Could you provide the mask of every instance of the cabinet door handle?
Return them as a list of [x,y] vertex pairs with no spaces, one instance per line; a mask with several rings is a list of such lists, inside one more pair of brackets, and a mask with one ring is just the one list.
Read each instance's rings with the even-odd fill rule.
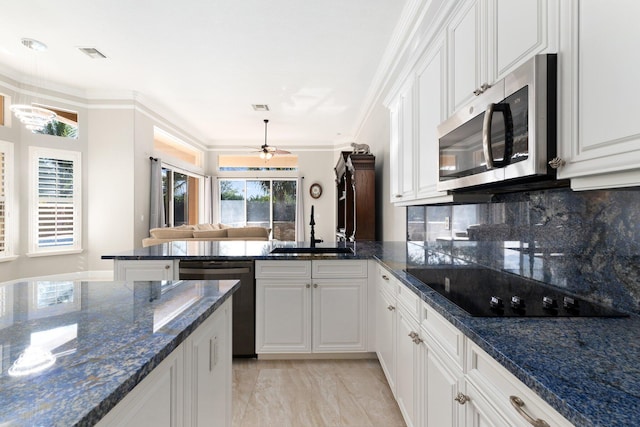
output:
[[407,335],[411,338],[414,339],[416,339],[414,338],[418,337],[418,334],[416,332],[412,331]]
[[523,407],[525,405],[524,401],[520,398],[516,396],[510,396],[510,401],[512,405],[521,416],[530,424],[535,427],[550,427],[548,423],[541,419],[535,419],[524,410]]
[[165,265],[164,269],[165,268],[167,270],[169,270],[171,268],[170,265]]
[[310,284],[306,284],[306,288],[308,289],[312,286]]
[[386,308],[390,311],[396,310],[394,309],[396,308],[392,305],[390,305]]
[[386,281],[389,281],[389,277],[388,276],[383,274],[381,277]]
[[453,399],[461,405],[464,405],[466,402],[470,400],[470,398],[466,395],[460,392],[459,392],[455,398]]
[[314,283],[313,287],[316,288],[318,288],[318,284],[316,283]]
[[548,162],[549,166],[554,169],[557,169],[565,165],[567,163],[563,159],[559,157],[555,157]]

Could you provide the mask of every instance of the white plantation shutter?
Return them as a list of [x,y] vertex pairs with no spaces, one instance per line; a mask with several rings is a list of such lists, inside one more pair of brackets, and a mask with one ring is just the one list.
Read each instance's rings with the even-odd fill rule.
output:
[[34,176],[35,183],[32,209],[31,252],[35,253],[67,251],[80,249],[80,164],[80,154],[75,152],[39,149],[35,148],[34,153],[33,164],[35,165]]
[[6,232],[6,227],[7,223],[6,218],[6,210],[7,194],[6,183],[7,181],[6,176],[7,172],[6,155],[4,151],[0,151],[0,256],[5,255],[7,251]]
[[12,197],[12,187],[11,183],[13,178],[13,144],[8,142],[0,141],[0,258],[11,257],[13,252],[11,239],[12,235],[12,229],[11,218],[8,216],[11,209]]

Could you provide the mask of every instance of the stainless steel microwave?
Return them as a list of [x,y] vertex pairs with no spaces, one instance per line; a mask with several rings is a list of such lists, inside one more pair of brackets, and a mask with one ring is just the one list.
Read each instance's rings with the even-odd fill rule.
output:
[[557,122],[557,59],[555,54],[535,56],[503,79],[488,87],[484,86],[477,91],[473,102],[461,109],[438,127],[439,151],[439,181],[436,188],[441,191],[453,191],[494,188],[511,184],[523,184],[555,179],[555,170],[547,163],[556,156]]

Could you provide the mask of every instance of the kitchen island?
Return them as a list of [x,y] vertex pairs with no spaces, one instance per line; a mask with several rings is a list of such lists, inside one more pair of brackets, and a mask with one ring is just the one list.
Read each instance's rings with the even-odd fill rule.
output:
[[[95,425],[142,382],[153,375],[155,369],[226,306],[237,287],[237,280],[224,281],[130,282],[44,281],[22,282],[0,286],[0,349],[2,372],[0,379],[0,425],[22,426],[43,425],[52,426]],[[230,377],[230,351],[228,367]]]
[[[640,320],[636,313],[624,318],[494,318],[472,317],[433,290],[404,272],[407,267],[443,265],[452,266],[475,262],[486,264],[500,262],[492,268],[520,269],[523,275],[536,279],[555,273],[568,289],[576,292],[580,287],[580,257],[541,257],[537,254],[506,250],[504,242],[476,244],[472,242],[449,242],[434,244],[417,244],[410,242],[362,242],[354,245],[354,255],[330,255],[331,259],[369,259],[383,267],[431,308],[463,333],[471,344],[480,348],[574,425],[581,426],[633,426],[640,417],[640,375],[636,364],[640,357]],[[272,248],[282,246],[282,242],[236,242],[192,244],[175,242],[104,257],[118,261],[201,259],[250,259],[269,260],[292,259],[326,259],[327,256],[310,255],[270,254]]]

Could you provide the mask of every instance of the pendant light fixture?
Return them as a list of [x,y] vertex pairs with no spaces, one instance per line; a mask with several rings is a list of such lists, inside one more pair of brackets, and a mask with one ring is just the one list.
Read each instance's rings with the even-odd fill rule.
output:
[[[16,117],[28,130],[35,131],[42,130],[50,123],[57,118],[57,113],[43,107],[22,103],[10,105],[10,109]],[[21,41],[22,45],[34,52],[34,56],[38,52],[46,51],[47,47],[45,44],[37,40],[28,38],[23,38]],[[37,75],[37,66],[35,70]]]

